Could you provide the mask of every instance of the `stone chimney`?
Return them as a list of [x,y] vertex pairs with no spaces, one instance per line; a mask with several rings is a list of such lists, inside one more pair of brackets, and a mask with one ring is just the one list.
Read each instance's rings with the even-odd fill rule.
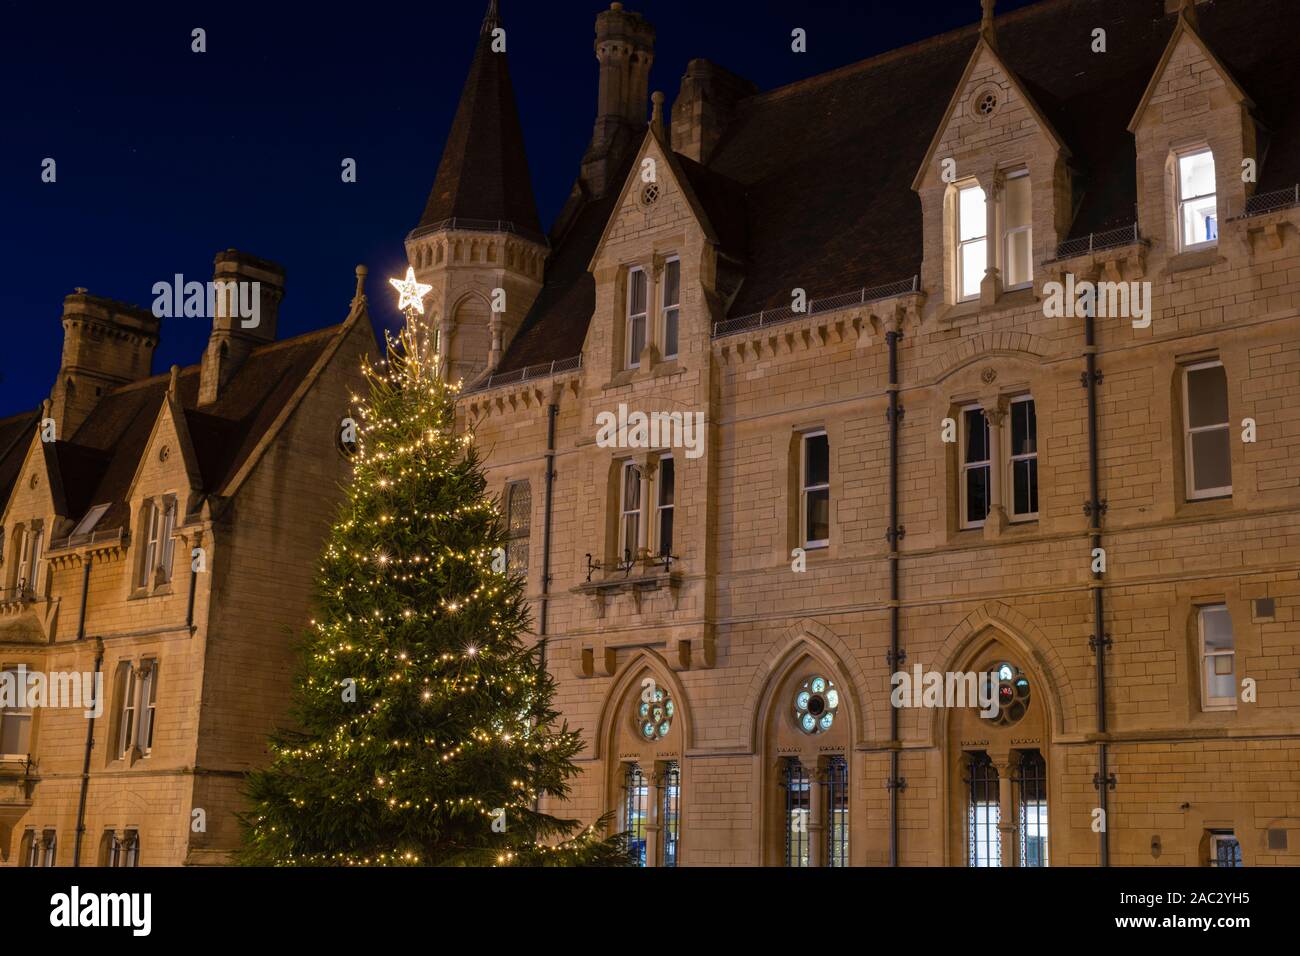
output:
[[758,92],[756,85],[705,59],[696,59],[689,62],[671,112],[671,142],[673,150],[701,163],[706,163],[734,114],[739,101]]
[[588,193],[592,198],[601,196],[613,185],[610,181],[629,148],[640,140],[646,125],[649,74],[654,58],[655,29],[639,14],[624,10],[622,3],[616,2],[596,17],[596,37],[594,46],[599,65],[598,107],[593,137],[582,162],[582,179]]
[[233,249],[216,254],[214,261],[213,327],[201,364],[199,404],[206,405],[216,401],[221,391],[255,347],[275,341],[279,305],[284,293],[285,271],[279,264]]
[[64,299],[62,319],[64,342],[60,369],[51,396],[51,416],[56,422],[56,438],[68,440],[108,390],[150,376],[152,355],[158,343],[161,321],[147,309],[88,294],[80,288]]

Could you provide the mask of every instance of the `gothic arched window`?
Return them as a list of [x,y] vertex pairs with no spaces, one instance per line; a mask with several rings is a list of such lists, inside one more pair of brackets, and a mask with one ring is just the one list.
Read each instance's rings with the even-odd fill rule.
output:
[[999,774],[986,752],[978,751],[970,754],[967,763],[968,807],[968,867],[1000,867],[1002,863],[999,825],[1000,821]]
[[527,575],[528,571],[531,517],[531,489],[528,481],[518,481],[508,484],[506,494],[506,513],[508,529],[507,559],[507,569]]

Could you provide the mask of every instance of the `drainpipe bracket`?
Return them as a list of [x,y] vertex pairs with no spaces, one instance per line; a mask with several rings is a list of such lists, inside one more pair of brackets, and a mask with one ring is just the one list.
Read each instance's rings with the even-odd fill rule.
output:
[[886,652],[885,657],[886,661],[890,668],[897,668],[906,662],[907,658],[907,653],[905,649],[900,648],[896,653],[892,650]]
[[903,405],[899,404],[896,409],[888,407],[886,408],[885,415],[887,422],[893,422],[896,414],[897,421],[901,423],[905,417],[905,409]]
[[1090,384],[1100,385],[1104,381],[1104,376],[1100,371],[1094,370],[1091,374],[1086,371],[1080,373],[1080,383],[1083,388],[1088,388]]
[[887,778],[885,785],[885,789],[902,791],[906,789],[907,785],[906,778],[901,776],[896,778]]
[[1083,512],[1086,516],[1091,517],[1095,514],[1100,515],[1105,515],[1108,511],[1108,503],[1107,499],[1101,499],[1098,501],[1088,501],[1083,504]]
[[[1105,779],[1106,789],[1112,791],[1116,789],[1116,777],[1114,773],[1108,773]],[[1098,773],[1094,773],[1092,782],[1095,789],[1101,790],[1102,779]]]
[[905,527],[900,525],[895,528],[887,530],[885,534],[885,539],[892,543],[905,537]]
[[1114,644],[1109,634],[1105,632],[1099,640],[1095,635],[1090,637],[1088,643],[1091,650],[1096,654],[1098,643],[1103,648],[1109,648]]

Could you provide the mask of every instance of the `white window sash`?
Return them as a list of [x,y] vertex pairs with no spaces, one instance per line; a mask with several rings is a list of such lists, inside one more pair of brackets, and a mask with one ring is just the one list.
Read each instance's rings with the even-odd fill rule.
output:
[[[1002,255],[1003,253],[1002,273],[1004,277],[1009,277],[1009,270],[1011,259],[1011,252],[1013,239],[1024,232],[1029,235],[1027,264],[1029,271],[1028,279],[1014,285],[1006,284],[1007,291],[1032,287],[1034,271],[1032,232],[1032,195],[1031,198],[1031,221],[1026,225],[1003,229]],[[1029,174],[1026,170],[1007,177],[1008,181],[1023,178],[1027,179]],[[1006,220],[1005,206],[1008,190],[1004,188],[1002,194],[1002,201],[1004,205],[1003,216],[1003,221]]]
[[[987,209],[985,215],[985,220],[981,227],[980,236],[963,240],[961,224],[961,193],[969,189],[983,188],[977,183],[958,188],[956,199],[956,269],[957,279],[956,298],[959,303],[979,299],[979,291],[965,295],[965,262],[964,251],[966,247],[979,243],[986,244],[986,271],[988,266]],[[986,192],[984,201],[987,205],[988,198]]]
[[136,732],[136,703],[138,670],[129,665],[124,669],[123,684],[123,693],[119,724],[118,758],[128,755],[134,743],[134,736]]
[[[665,299],[661,306],[661,325],[664,346],[663,350],[665,359],[671,359],[676,358],[680,349],[680,306],[681,284],[680,259],[676,257],[671,257],[665,261],[663,286]],[[668,286],[667,279],[669,265],[677,263],[678,273],[678,286],[676,298],[671,302],[666,301],[667,290]],[[673,337],[677,339],[676,346],[670,352],[668,346],[669,338],[668,331],[670,322],[675,333]]]
[[138,709],[139,718],[137,722],[138,730],[137,745],[141,753],[145,755],[151,753],[156,707],[157,685],[157,673],[158,665],[156,660],[151,660],[144,663],[140,670],[141,678],[140,682]]
[[167,498],[164,503],[163,510],[161,537],[159,544],[160,554],[160,560],[159,564],[163,572],[163,580],[169,582],[172,576],[172,567],[174,551],[174,542],[172,536],[175,527],[177,503],[175,498]]
[[[648,315],[649,286],[645,271],[640,267],[633,267],[628,274],[628,281],[626,310],[627,318],[625,330],[627,358],[626,367],[631,369],[640,367],[640,353],[634,348],[637,337],[634,333],[639,321],[640,329],[640,339],[643,347],[646,340],[646,330]],[[639,278],[646,286],[645,302],[641,311],[633,313],[635,288]]]
[[152,576],[156,561],[159,526],[159,510],[153,501],[146,501],[142,508],[141,519],[141,527],[145,534],[145,550],[141,557],[140,586],[147,588],[152,584]]
[[31,575],[30,590],[38,596],[43,592],[44,585],[43,562],[43,545],[44,531],[43,526],[35,529],[32,535],[31,555],[30,560]]
[[[1232,496],[1233,485],[1202,489],[1196,489],[1193,435],[1217,431],[1229,431],[1231,427],[1231,416],[1221,424],[1192,427],[1190,420],[1190,373],[1203,369],[1222,366],[1222,362],[1218,360],[1183,366],[1182,380],[1184,429],[1185,485],[1185,495],[1188,500],[1198,500]],[[1231,442],[1229,442],[1229,456],[1231,453]]]
[[1217,219],[1217,182],[1215,189],[1206,193],[1188,196],[1182,195],[1182,165],[1184,160],[1208,153],[1213,161],[1213,151],[1207,148],[1200,148],[1177,154],[1175,158],[1175,188],[1178,199],[1178,219],[1177,224],[1179,249],[1190,250],[1217,245],[1217,238],[1191,243],[1185,241],[1187,226],[1186,218],[1190,204],[1215,197]]
[[1201,663],[1201,689],[1203,710],[1236,710],[1236,690],[1235,659],[1233,670],[1233,681],[1234,691],[1231,697],[1212,696],[1210,692],[1211,679],[1215,676],[1213,666],[1215,657],[1236,657],[1235,631],[1231,650],[1208,651],[1205,642],[1205,612],[1216,611],[1224,607],[1223,605],[1210,605],[1198,609],[1198,628]]
[[[4,724],[8,721],[14,721],[21,722],[26,728],[25,736],[26,740],[24,752],[8,754],[0,752],[2,756],[13,758],[26,758],[31,749],[31,730],[33,711],[31,707],[13,707],[0,709],[0,732],[3,732]],[[13,673],[16,687],[18,672],[17,666],[5,666],[0,672]],[[4,734],[0,733],[1,740]]]
[[1031,396],[1021,396],[1011,399],[1003,434],[1004,446],[1009,452],[1006,473],[1007,478],[1004,487],[1008,491],[1006,512],[1010,521],[1017,522],[1035,521],[1039,516],[1038,511],[1021,513],[1015,511],[1015,471],[1017,462],[1030,461],[1037,461],[1038,455],[1036,433],[1034,451],[1020,454],[1010,454],[1013,444],[1013,418],[1015,405],[1035,401]]
[[17,590],[31,590],[32,583],[29,577],[30,561],[31,532],[29,528],[24,526],[19,540],[18,563],[14,585]]
[[829,539],[811,539],[807,524],[809,495],[815,492],[826,491],[829,499],[829,467],[827,481],[810,484],[808,478],[808,446],[811,439],[827,435],[825,429],[802,433],[800,446],[801,470],[800,483],[801,487],[800,504],[800,539],[804,548],[823,548],[829,546]]
[[[639,536],[640,516],[643,505],[640,499],[640,469],[632,462],[625,462],[620,471],[620,517],[618,561],[624,560],[625,555],[630,552],[632,559],[636,558],[640,545]],[[636,503],[634,507],[629,505],[629,476],[635,474],[635,485]],[[631,526],[629,531],[629,520],[635,518]]]

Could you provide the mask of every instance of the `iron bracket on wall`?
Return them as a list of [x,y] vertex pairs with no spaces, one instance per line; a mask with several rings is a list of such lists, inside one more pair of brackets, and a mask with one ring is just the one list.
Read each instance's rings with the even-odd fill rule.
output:
[[886,790],[896,790],[901,791],[906,789],[907,785],[906,778],[901,776],[896,778],[892,777],[888,778],[885,783]]
[[[905,417],[905,407],[901,404],[897,406],[897,420],[901,423]],[[885,411],[885,417],[888,422],[892,422],[894,419],[894,408],[887,407]]]
[[905,535],[905,530],[904,526],[900,525],[895,528],[887,530],[885,534],[886,541],[894,542],[902,539]]
[[[1104,375],[1098,370],[1091,372],[1092,381],[1096,384],[1100,385],[1103,381]],[[1087,388],[1089,385],[1090,372],[1085,371],[1080,374],[1081,387]]]
[[907,661],[907,652],[901,648],[896,653],[892,650],[886,652],[885,656],[888,666],[892,669],[896,669]]
[[1097,502],[1088,501],[1083,504],[1083,513],[1089,517],[1093,516],[1094,512],[1099,515],[1105,515],[1108,510],[1108,504],[1106,499],[1102,499]]
[[[1116,777],[1114,773],[1107,773],[1105,780],[1107,790],[1116,790]],[[1102,779],[1099,773],[1094,773],[1093,778],[1093,783],[1094,789],[1101,790]]]
[[[1108,632],[1101,637],[1100,643],[1103,648],[1110,648],[1113,642]],[[1091,650],[1096,654],[1098,643],[1098,639],[1095,635],[1089,637],[1088,643]]]

